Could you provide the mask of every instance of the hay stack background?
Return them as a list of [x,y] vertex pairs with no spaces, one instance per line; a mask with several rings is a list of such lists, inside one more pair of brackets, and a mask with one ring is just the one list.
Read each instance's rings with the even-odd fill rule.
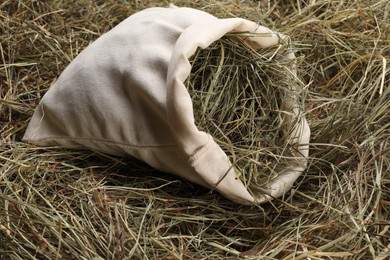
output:
[[307,118],[312,129],[311,157],[307,171],[284,198],[258,207],[236,205],[216,194],[170,175],[161,174],[139,162],[83,151],[71,151],[58,148],[38,148],[19,142],[35,107],[52,82],[73,58],[92,41],[134,12],[148,7],[168,4],[157,1],[61,1],[4,0],[0,5],[0,233],[0,256],[5,259],[125,259],[151,258],[179,259],[204,258],[221,259],[227,257],[281,259],[315,259],[322,258],[385,259],[390,253],[390,160],[389,151],[390,119],[390,70],[388,64],[390,53],[389,1],[233,1],[172,1],[178,6],[184,5],[199,8],[221,17],[237,16],[247,18],[290,36],[299,62],[298,72],[307,93],[304,100]]

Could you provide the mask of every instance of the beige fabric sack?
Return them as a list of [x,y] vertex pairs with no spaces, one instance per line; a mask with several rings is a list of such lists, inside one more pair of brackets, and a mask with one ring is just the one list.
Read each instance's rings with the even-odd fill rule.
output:
[[[219,19],[207,13],[198,10],[171,6],[170,8],[151,8],[132,15],[110,31],[103,35],[78,55],[65,70],[44,96],[36,109],[25,134],[23,140],[40,146],[49,146],[56,145],[95,150],[114,155],[135,157],[162,171],[169,172],[219,192],[233,201],[245,204],[264,202],[273,197],[279,197],[289,190],[296,179],[306,167],[310,130],[304,117],[292,137],[300,142],[300,163],[288,169],[274,181],[268,184],[268,190],[249,189],[238,179],[226,155],[209,134],[198,130],[195,124],[191,98],[183,83],[192,69],[188,60],[198,47],[204,48],[227,33],[233,31],[264,33],[268,35],[251,39],[254,48],[263,48],[278,44],[281,36],[264,27],[244,19],[235,18]],[[295,115],[301,112],[294,108]]]

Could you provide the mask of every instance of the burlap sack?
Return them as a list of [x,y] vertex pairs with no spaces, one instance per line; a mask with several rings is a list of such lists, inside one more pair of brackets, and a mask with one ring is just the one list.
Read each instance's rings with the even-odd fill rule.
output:
[[[192,69],[188,60],[198,47],[204,48],[227,33],[233,31],[250,32],[264,34],[264,37],[250,38],[253,48],[263,48],[278,44],[281,36],[266,28],[244,19],[235,18],[227,19],[219,19],[207,13],[195,9],[170,7],[171,8],[151,8],[132,15],[110,31],[103,35],[78,55],[63,72],[39,103],[24,136],[23,140],[40,146],[49,146],[56,145],[91,149],[114,155],[135,157],[162,171],[169,172],[219,192],[233,201],[246,204],[263,202],[273,197],[278,197],[291,188],[292,184],[305,168],[310,131],[305,118],[292,136],[300,142],[300,163],[288,169],[274,181],[268,184],[268,190],[247,189],[237,177],[226,155],[209,134],[198,130],[195,124],[191,98],[183,83]],[[295,107],[295,116],[300,113]]]

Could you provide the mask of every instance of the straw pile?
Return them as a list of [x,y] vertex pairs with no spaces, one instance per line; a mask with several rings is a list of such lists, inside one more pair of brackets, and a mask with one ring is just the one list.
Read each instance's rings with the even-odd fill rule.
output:
[[[212,44],[204,50],[200,49],[193,55],[191,63],[192,71],[185,83],[193,100],[194,114],[197,126],[204,131],[210,133],[223,150],[227,153],[236,171],[246,186],[266,186],[267,182],[276,177],[278,172],[288,165],[294,163],[293,154],[289,151],[298,149],[298,144],[291,144],[289,136],[297,122],[287,123],[286,115],[292,115],[292,110],[288,111],[284,100],[297,100],[304,93],[295,85],[299,84],[292,71],[293,61],[286,58],[289,53],[287,39],[275,47],[255,50],[243,41],[249,36],[236,34],[226,36]],[[254,37],[267,37],[267,35],[250,35]]]
[[52,82],[78,53],[97,37],[134,12],[151,6],[168,4],[160,1],[133,1],[129,4],[124,1],[69,1],[4,0],[0,5],[0,259],[224,259],[229,258],[256,259],[387,259],[390,254],[390,158],[389,154],[390,118],[390,30],[389,21],[390,4],[388,0],[347,1],[235,1],[229,0],[171,1],[179,5],[195,7],[222,17],[237,16],[247,18],[290,36],[295,54],[298,58],[298,76],[302,81],[306,93],[302,100],[312,132],[311,156],[307,170],[283,200],[276,200],[261,207],[236,205],[217,194],[173,176],[160,173],[137,161],[84,151],[71,151],[56,147],[38,148],[20,142],[28,121],[40,99]]

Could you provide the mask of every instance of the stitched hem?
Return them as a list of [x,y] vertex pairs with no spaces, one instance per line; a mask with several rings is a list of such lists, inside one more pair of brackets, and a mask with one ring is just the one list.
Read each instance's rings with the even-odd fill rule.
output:
[[129,147],[148,148],[155,148],[174,147],[178,145],[176,144],[164,144],[154,145],[152,144],[138,145],[126,143],[122,143],[114,141],[102,139],[90,138],[77,137],[75,138],[65,137],[53,136],[55,137],[50,137],[38,139],[32,139],[26,138],[25,141],[32,143],[36,143],[50,141],[62,140],[71,141],[87,141],[100,143],[109,144],[113,144],[121,146]]

